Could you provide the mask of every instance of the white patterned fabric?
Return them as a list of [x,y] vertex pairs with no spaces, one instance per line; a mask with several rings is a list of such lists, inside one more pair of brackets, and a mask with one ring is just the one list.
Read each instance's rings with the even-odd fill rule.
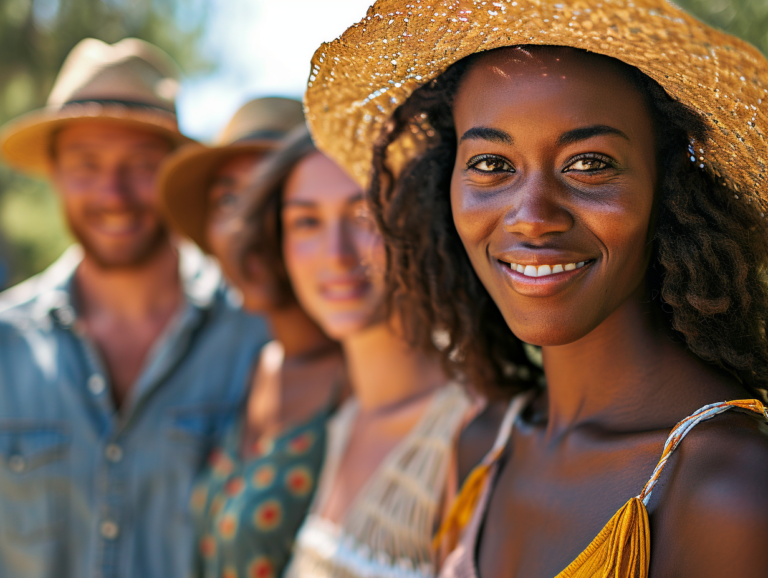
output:
[[384,460],[355,499],[342,523],[336,524],[318,515],[336,478],[340,461],[344,454],[358,408],[354,400],[347,402],[330,424],[326,463],[320,479],[315,502],[296,539],[293,559],[285,573],[284,578],[432,578],[436,575],[434,554],[431,542],[441,508],[456,437],[471,406],[471,400],[459,385],[450,384],[436,392],[418,423]]

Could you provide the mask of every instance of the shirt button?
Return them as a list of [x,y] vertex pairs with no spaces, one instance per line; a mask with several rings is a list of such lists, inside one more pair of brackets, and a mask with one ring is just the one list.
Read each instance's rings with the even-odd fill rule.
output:
[[113,540],[118,537],[119,531],[119,527],[115,522],[106,520],[108,521],[103,521],[100,527],[101,536],[109,540]]
[[76,321],[76,316],[73,308],[67,305],[62,307],[58,309],[57,314],[58,319],[61,324],[68,327],[72,325]]
[[97,395],[101,394],[105,390],[106,385],[104,377],[99,374],[94,374],[89,377],[87,384],[88,388],[92,394]]
[[109,444],[106,448],[105,453],[106,457],[109,461],[113,463],[117,463],[121,461],[123,456],[123,450],[119,445],[115,444]]
[[26,466],[25,460],[22,456],[14,455],[9,458],[9,467],[13,472],[17,473],[21,473],[25,470]]

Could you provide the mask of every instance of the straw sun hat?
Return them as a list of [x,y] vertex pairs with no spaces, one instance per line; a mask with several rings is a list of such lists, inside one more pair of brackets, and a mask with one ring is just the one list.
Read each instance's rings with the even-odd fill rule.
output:
[[[768,160],[768,62],[753,46],[709,27],[663,0],[378,0],[368,11],[367,15],[335,41],[321,45],[314,55],[306,97],[307,119],[318,146],[348,170],[364,186],[369,178],[373,145],[393,112],[418,88],[441,74],[452,64],[474,53],[512,45],[557,45],[574,47],[612,57],[635,67],[659,83],[669,95],[699,112],[711,131],[706,142],[693,143],[691,160],[758,203],[760,212],[767,212],[766,167]],[[408,137],[387,152],[394,166],[413,156],[427,141],[429,129],[423,119],[415,119]]]
[[195,143],[182,148],[165,162],[158,179],[158,186],[168,219],[175,228],[190,238],[205,251],[209,251],[205,234],[207,207],[207,192],[214,174],[226,161],[242,153],[261,153],[273,150],[291,130],[304,123],[302,105],[300,101],[284,98],[271,97],[252,100],[239,109],[217,139],[216,144],[210,147]]
[[52,135],[66,124],[78,119],[99,119],[145,129],[161,134],[176,146],[192,141],[179,132],[176,115],[175,102],[180,71],[171,58],[157,47],[137,39],[129,38],[112,45],[90,38],[82,41],[74,47],[63,64],[49,97],[47,107],[27,113],[9,122],[0,129],[0,151],[6,163],[16,169],[30,173],[47,173],[49,165]]

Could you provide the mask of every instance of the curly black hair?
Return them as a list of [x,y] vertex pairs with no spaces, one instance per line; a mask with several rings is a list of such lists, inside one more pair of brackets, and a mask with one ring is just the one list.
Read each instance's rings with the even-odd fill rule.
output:
[[[407,320],[408,335],[413,343],[430,347],[434,330],[440,329],[445,338],[443,354],[445,366],[487,394],[512,394],[540,382],[541,369],[527,358],[524,345],[512,334],[498,309],[474,271],[453,223],[450,202],[450,184],[456,153],[456,134],[452,111],[453,100],[465,73],[479,54],[459,61],[436,79],[417,90],[395,113],[375,145],[369,198],[388,244],[390,304]],[[660,85],[630,65],[618,64],[645,98],[654,120],[660,176],[653,253],[647,276],[649,293],[683,343],[701,359],[727,370],[752,390],[765,390],[768,383],[768,346],[765,329],[768,318],[768,288],[764,277],[768,256],[768,228],[759,208],[743,198],[700,167],[693,146],[706,138],[707,127],[697,113],[671,98]],[[387,151],[391,144],[420,125],[431,143],[395,176],[387,164]],[[497,49],[501,50],[537,50],[528,46]]]

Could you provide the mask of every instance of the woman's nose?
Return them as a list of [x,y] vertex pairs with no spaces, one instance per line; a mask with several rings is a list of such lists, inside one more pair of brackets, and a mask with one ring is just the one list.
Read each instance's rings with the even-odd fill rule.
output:
[[550,234],[567,232],[573,225],[573,217],[563,203],[562,185],[556,179],[541,176],[530,179],[510,196],[511,201],[504,219],[503,229],[507,232],[530,238],[539,238]]

